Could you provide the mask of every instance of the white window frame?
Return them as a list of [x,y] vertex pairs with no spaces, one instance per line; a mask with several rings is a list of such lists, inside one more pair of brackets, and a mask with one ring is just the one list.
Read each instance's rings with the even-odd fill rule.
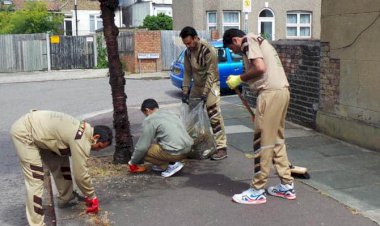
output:
[[75,32],[74,24],[74,20],[75,21],[71,14],[65,14],[64,17],[64,24],[63,22],[64,30],[64,35],[67,35],[66,21],[71,22],[71,30],[72,28],[71,33],[72,33],[71,36],[77,35],[73,33]]
[[[258,32],[260,35],[261,31],[261,22],[271,22],[272,24],[272,40],[275,40],[275,15],[273,11],[269,8],[265,8],[263,9],[259,12],[258,23]],[[260,14],[264,11],[267,10],[271,12],[273,16],[274,17],[260,17]]]
[[[223,32],[224,34],[225,28],[226,27],[232,27],[230,26],[238,27],[238,29],[241,29],[241,12],[239,11],[233,11],[227,10],[229,11],[223,11],[223,25],[222,23]],[[237,13],[238,15],[239,22],[238,20],[238,22],[230,23],[225,22],[225,13]]]
[[[296,14],[297,16],[297,22],[295,23],[288,23],[288,21],[286,21],[286,38],[293,39],[310,39],[312,34],[312,12],[308,11],[288,11],[286,15],[287,16],[290,14]],[[310,23],[302,23],[300,22],[301,14],[306,14],[310,16]],[[309,36],[301,36],[300,33],[301,28],[308,28],[310,29],[310,33]],[[296,36],[292,36],[288,35],[288,28],[290,28],[291,27],[295,28],[297,29],[297,33]]]
[[[215,30],[217,30],[217,22],[218,20],[217,15],[217,11],[208,11],[206,12],[207,20],[207,29],[210,33],[211,31],[210,27],[211,29],[211,27],[215,27]],[[209,19],[210,18],[209,15],[211,14],[215,14],[216,21],[214,22],[210,22]]]
[[[102,21],[101,15],[99,14],[90,14],[89,17],[89,32],[91,33],[95,33],[97,29],[101,28],[99,27],[98,26],[98,22],[101,21]],[[91,19],[92,15],[94,18],[94,31],[91,31]]]

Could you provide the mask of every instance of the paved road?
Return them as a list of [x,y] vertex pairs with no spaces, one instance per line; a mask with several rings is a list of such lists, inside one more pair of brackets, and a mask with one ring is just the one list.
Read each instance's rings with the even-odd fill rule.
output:
[[[1,173],[0,194],[1,203],[0,212],[0,225],[24,225],[26,221],[24,205],[25,191],[23,184],[23,179],[16,154],[10,142],[9,131],[11,125],[16,120],[31,109],[46,109],[65,112],[72,115],[85,118],[96,113],[111,111],[112,107],[111,89],[108,83],[108,78],[98,78],[96,79],[53,81],[20,83],[0,84],[0,107],[0,169]],[[133,80],[127,80],[126,86],[127,100],[127,105],[131,107],[140,105],[143,99],[153,97],[165,103],[177,102],[180,95],[179,90],[173,87],[168,79],[158,80]]]

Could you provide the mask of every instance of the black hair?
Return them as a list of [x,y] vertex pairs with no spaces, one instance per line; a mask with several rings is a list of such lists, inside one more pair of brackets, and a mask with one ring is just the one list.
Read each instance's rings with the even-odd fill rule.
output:
[[113,144],[112,143],[113,138],[113,134],[111,128],[107,126],[103,125],[98,125],[94,126],[94,135],[100,135],[100,139],[99,137],[98,142],[109,142],[109,145]]
[[141,107],[141,111],[143,111],[147,108],[151,110],[156,109],[154,108],[159,108],[158,103],[157,104],[156,100],[149,98],[151,99],[145,99],[142,104]]
[[223,44],[224,48],[225,48],[232,44],[232,39],[235,37],[244,37],[246,35],[245,32],[244,32],[240,30],[235,28],[232,28],[225,31],[223,37]]
[[196,31],[193,27],[187,26],[183,28],[180,33],[179,36],[183,39],[189,36],[193,37],[194,38],[195,36],[199,36],[198,35]]

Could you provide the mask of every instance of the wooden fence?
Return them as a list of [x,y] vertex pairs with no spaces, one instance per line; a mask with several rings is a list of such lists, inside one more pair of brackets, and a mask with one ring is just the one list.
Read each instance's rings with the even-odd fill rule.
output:
[[19,35],[0,35],[0,72],[16,72],[27,71],[46,70],[48,69],[47,48],[47,34],[21,34]]
[[[27,34],[23,35],[0,35],[0,72],[14,72],[31,71],[46,70],[79,69],[92,68],[96,67],[97,47],[96,36],[57,36],[51,37],[46,34]],[[161,54],[162,70],[169,70],[172,62],[176,59],[181,51],[185,48],[179,35],[180,31],[161,31]],[[135,47],[139,43],[135,43],[134,36],[132,31],[123,31],[119,33],[118,40],[119,54],[133,54]],[[209,40],[211,35],[206,31],[198,31],[199,37]],[[106,46],[102,43],[103,48]],[[103,34],[96,34],[99,35],[103,36]]]
[[93,68],[95,67],[94,52],[94,36],[55,36],[56,39],[58,39],[58,42],[51,42],[50,45],[51,69],[55,70],[68,69],[76,69]]

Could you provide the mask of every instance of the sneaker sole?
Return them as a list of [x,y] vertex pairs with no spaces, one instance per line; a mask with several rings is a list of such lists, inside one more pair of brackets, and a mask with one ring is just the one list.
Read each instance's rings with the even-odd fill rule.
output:
[[232,200],[233,201],[240,204],[244,204],[253,205],[262,204],[266,203],[266,199],[262,200],[254,200],[251,202],[244,202],[237,198],[236,199],[233,195]]
[[225,155],[225,156],[217,158],[212,157],[209,159],[216,161],[224,159],[228,157],[228,155]]
[[296,198],[295,194],[294,196],[288,196],[281,194],[276,193],[272,193],[268,191],[268,195],[269,194],[273,196],[280,197],[288,200],[292,200],[296,199]]
[[175,174],[180,171],[183,167],[185,165],[181,165],[181,166],[175,169],[169,174],[165,175],[161,174],[161,176],[166,178],[171,176]]

